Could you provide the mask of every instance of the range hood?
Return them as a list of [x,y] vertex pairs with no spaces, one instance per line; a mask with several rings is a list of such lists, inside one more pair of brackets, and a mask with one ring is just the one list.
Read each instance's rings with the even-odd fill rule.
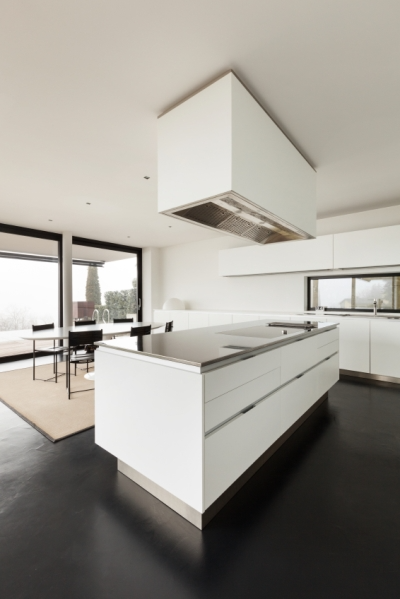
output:
[[313,168],[274,122],[233,72],[229,72],[160,116],[158,120],[158,209],[161,213],[221,232],[232,234],[260,244],[316,237],[316,174]]

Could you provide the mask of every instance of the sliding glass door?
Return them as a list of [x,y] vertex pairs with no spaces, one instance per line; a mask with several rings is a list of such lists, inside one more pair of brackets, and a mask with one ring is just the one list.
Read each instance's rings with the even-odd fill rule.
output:
[[99,322],[111,322],[116,318],[132,318],[136,321],[141,320],[141,249],[77,238],[73,238],[73,320],[95,320]]
[[[59,327],[60,303],[59,256],[61,236],[49,234],[37,231],[32,231],[32,235],[17,233],[8,231],[27,231],[14,227],[0,226],[0,361],[6,361],[31,355],[32,349],[32,342],[21,339],[22,331],[31,330],[32,324],[40,324],[53,323]],[[39,235],[44,235],[54,239],[44,238]],[[46,347],[49,342],[42,342]]]

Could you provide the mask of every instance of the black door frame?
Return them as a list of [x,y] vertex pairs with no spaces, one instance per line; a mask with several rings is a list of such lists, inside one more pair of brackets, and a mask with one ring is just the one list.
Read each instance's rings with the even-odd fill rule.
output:
[[142,268],[142,249],[136,247],[112,243],[73,236],[72,239],[72,244],[88,247],[93,247],[102,249],[111,250],[133,254],[136,254],[137,258],[137,290],[138,312],[138,322],[142,321],[142,312],[143,308],[142,301],[143,277]]
[[[63,263],[62,240],[62,234],[28,228],[0,223],[0,233],[4,233],[50,240],[57,242],[58,246],[58,322],[59,326],[63,326],[63,286],[62,271]],[[0,357],[0,363],[28,359],[33,357],[33,352],[28,353]]]

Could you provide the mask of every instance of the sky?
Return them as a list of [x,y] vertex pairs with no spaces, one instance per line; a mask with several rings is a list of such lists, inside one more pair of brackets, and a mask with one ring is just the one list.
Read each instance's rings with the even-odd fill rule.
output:
[[[0,258],[0,322],[11,318],[16,322],[26,323],[17,328],[24,328],[33,324],[40,324],[53,322],[57,324],[58,318],[58,263],[42,262],[4,258]],[[130,258],[106,263],[104,267],[98,269],[103,301],[105,291],[128,289],[132,287],[132,280],[137,277],[136,256]],[[88,267],[73,265],[73,301],[85,300],[85,287]]]

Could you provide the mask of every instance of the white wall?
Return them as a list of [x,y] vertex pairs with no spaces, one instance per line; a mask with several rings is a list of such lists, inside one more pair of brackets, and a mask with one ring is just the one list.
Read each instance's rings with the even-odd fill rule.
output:
[[[158,301],[154,307],[161,308],[164,301],[170,297],[177,297],[184,300],[188,309],[211,310],[302,311],[305,307],[305,279],[310,273],[295,273],[275,275],[266,275],[235,277],[218,277],[218,253],[220,249],[250,245],[247,241],[225,235],[213,239],[167,247],[160,250],[160,281]],[[386,226],[381,222],[388,218],[392,221],[384,224],[396,224],[394,217],[397,211],[400,220],[400,207],[395,207],[329,219],[324,219],[323,226],[319,220],[316,227],[322,229],[324,234],[334,233],[350,230],[372,228],[371,224],[365,227],[366,223],[376,222],[375,226]],[[369,268],[367,272],[396,272],[399,267]],[[343,270],[314,272],[314,275],[343,274]],[[366,272],[361,269],[345,270],[346,274]]]
[[149,247],[143,249],[142,258],[143,280],[143,291],[142,295],[143,317],[144,321],[153,321],[153,310],[160,307],[160,252],[159,248]]

